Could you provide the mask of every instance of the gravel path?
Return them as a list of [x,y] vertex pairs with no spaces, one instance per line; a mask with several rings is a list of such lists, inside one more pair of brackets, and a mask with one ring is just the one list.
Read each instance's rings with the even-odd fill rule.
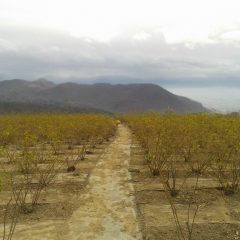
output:
[[142,239],[136,216],[134,200],[134,193],[133,186],[130,181],[131,177],[128,171],[130,156],[131,135],[130,130],[123,126],[121,124],[118,129],[116,138],[108,147],[95,168],[92,172],[89,181],[88,189],[87,193],[82,195],[80,201],[84,203],[72,216],[68,223],[69,229],[67,239],[76,240],[88,239],[105,240],[138,240]]

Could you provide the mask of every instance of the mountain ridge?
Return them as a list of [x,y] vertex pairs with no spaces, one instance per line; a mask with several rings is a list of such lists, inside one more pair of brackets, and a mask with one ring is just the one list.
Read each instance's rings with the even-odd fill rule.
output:
[[84,107],[96,109],[101,109],[106,112],[119,113],[140,112],[153,111],[162,112],[169,108],[176,112],[182,113],[193,112],[202,112],[206,111],[202,104],[188,98],[176,95],[157,85],[150,83],[115,84],[115,85],[109,83],[81,84],[72,82],[68,82],[57,84],[45,79],[40,79],[33,81],[29,81],[21,79],[0,81],[0,102],[14,102],[40,104],[63,104],[64,106],[68,105],[74,107]]

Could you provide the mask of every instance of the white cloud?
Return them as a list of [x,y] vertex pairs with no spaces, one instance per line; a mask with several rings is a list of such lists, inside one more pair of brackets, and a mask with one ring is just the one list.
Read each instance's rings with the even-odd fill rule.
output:
[[17,51],[17,47],[16,44],[13,43],[13,42],[0,38],[0,52],[3,51]]
[[143,31],[141,32],[137,33],[133,36],[133,40],[134,39],[142,41],[140,40],[147,40],[150,36],[151,38],[151,35]]
[[0,78],[10,78],[14,77],[31,78],[43,77],[58,78],[77,78],[94,77],[106,75],[123,75],[141,79],[164,78],[176,79],[207,78],[218,76],[227,76],[238,77],[240,73],[239,63],[240,59],[239,47],[240,41],[240,25],[239,2],[235,0],[200,0],[120,0],[60,0],[44,0],[40,1],[34,0],[0,0]]
[[[162,33],[155,30],[149,31],[138,29],[133,29],[122,36],[120,35],[110,41],[106,42],[98,41],[91,38],[80,38],[69,35],[65,32],[43,30],[43,29],[12,27],[0,25],[0,48],[5,50],[0,51],[0,78],[24,78],[31,79],[40,77],[44,77],[52,79],[71,79],[107,76],[127,76],[148,81],[152,79],[176,79],[211,78],[217,76],[231,76],[236,77],[240,75],[240,59],[239,48],[233,44],[226,42],[219,41],[214,44],[203,44],[191,42],[178,43],[170,44],[166,42]],[[136,36],[140,36],[140,38],[136,39]]]
[[88,0],[44,0],[40,1],[34,0],[0,0],[0,10],[1,22],[11,22],[20,25],[47,28],[69,32],[80,37],[88,37],[103,41],[108,41],[128,29],[133,27],[146,26],[151,29],[157,26],[161,28],[163,32],[167,42],[171,43],[187,41],[201,41],[206,42],[211,34],[223,26],[229,27],[235,23],[239,23],[240,19],[239,10],[240,4],[238,0],[200,0],[167,0],[169,1],[161,0]]

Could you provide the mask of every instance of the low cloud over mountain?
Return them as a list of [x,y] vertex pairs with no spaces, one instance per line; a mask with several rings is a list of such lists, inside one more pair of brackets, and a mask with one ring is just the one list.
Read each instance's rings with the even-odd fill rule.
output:
[[[114,37],[108,41],[101,41],[88,37],[77,37],[65,32],[19,26],[0,24],[0,79],[21,78],[30,80],[40,77],[48,78],[60,82],[71,81],[84,83],[99,82],[99,78],[110,76],[113,84],[121,83],[121,76],[125,76],[129,83],[135,83],[135,78],[142,82],[161,84],[179,84],[193,85],[195,84],[203,86],[210,85],[240,85],[239,79],[240,71],[240,57],[239,52],[240,40],[229,38],[223,38],[229,31],[223,30],[210,36],[206,42],[194,42],[190,41],[180,42],[168,42],[163,34],[159,29],[137,28]],[[239,25],[234,28],[239,29]]]

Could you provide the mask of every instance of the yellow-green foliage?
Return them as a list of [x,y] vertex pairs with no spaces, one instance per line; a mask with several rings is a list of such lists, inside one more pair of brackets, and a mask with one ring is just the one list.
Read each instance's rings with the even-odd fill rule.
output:
[[70,141],[74,144],[78,144],[82,141],[88,141],[92,139],[106,139],[114,133],[116,127],[114,119],[110,116],[94,114],[87,114],[71,115],[65,114],[61,115],[47,114],[41,115],[8,115],[0,116],[0,146],[15,145],[27,146],[42,142],[47,142]]
[[[96,144],[101,143],[106,140],[114,134],[116,129],[116,124],[115,119],[107,115],[91,114],[82,114],[76,115],[64,114],[60,115],[56,114],[26,115],[19,115],[0,116],[0,150],[4,149],[4,157],[0,160],[4,159],[2,171],[8,177],[5,185],[9,185],[13,195],[15,203],[25,212],[29,212],[27,199],[30,199],[32,209],[36,205],[43,190],[47,188],[52,182],[63,163],[75,165],[81,160],[83,160],[86,152],[91,150]],[[74,156],[70,162],[71,155]],[[9,166],[13,169],[9,171]],[[6,162],[8,167],[6,168]]]
[[171,148],[179,153],[189,148],[193,149],[209,150],[219,150],[223,147],[226,149],[232,148],[239,149],[240,139],[240,117],[229,115],[200,114],[178,115],[173,113],[162,115],[155,113],[149,113],[151,114],[137,115],[130,115],[123,118],[129,125],[138,138],[142,145],[147,148],[160,137],[160,143],[164,145],[167,148]]
[[193,172],[201,174],[207,169],[211,169],[213,173],[218,179],[222,188],[234,191],[238,188],[240,177],[240,116],[213,114],[199,114],[179,115],[172,113],[162,115],[155,113],[148,113],[150,114],[124,116],[123,119],[130,127],[145,150],[145,155],[150,167],[159,169],[170,162],[174,159],[182,158],[182,160],[188,163],[190,168]]

